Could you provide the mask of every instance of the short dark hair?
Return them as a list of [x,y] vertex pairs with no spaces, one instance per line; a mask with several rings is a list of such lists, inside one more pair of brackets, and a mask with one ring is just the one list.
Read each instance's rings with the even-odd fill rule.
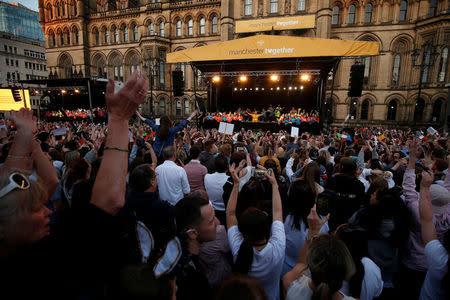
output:
[[174,207],[174,214],[177,228],[177,232],[181,237],[189,229],[197,225],[201,220],[201,207],[209,204],[209,201],[201,197],[194,195],[188,195],[180,200]]
[[199,156],[202,150],[197,146],[193,146],[190,150],[190,155],[191,159],[197,159]]
[[149,188],[150,186],[150,180],[154,180],[156,176],[154,171],[151,168],[149,164],[141,164],[134,169],[130,175],[129,180],[129,184],[132,189],[137,192],[143,192]]
[[170,158],[174,157],[175,153],[175,148],[172,146],[168,146],[164,148],[162,153],[164,160],[170,159]]
[[221,155],[220,155],[215,158],[214,165],[216,172],[221,173],[223,173],[227,171],[228,167],[228,162],[226,157]]

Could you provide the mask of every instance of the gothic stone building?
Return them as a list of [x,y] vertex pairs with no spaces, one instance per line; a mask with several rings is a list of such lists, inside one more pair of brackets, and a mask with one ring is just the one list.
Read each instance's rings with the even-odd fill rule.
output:
[[[375,41],[380,44],[381,56],[342,60],[334,78],[334,89],[331,97],[331,84],[333,80],[329,80],[327,104],[336,125],[345,122],[350,125],[385,124],[395,126],[411,124],[441,126],[445,117],[448,90],[444,87],[448,79],[448,46],[450,42],[450,0],[247,0],[39,0],[40,20],[46,39],[47,64],[50,75],[60,78],[75,76],[113,77],[117,80],[125,81],[135,69],[153,71],[153,110],[157,115],[165,113],[182,118],[194,108],[193,95],[194,79],[202,97],[206,97],[207,85],[201,76],[195,76],[189,66],[165,64],[166,53],[246,36],[250,33],[235,34],[235,23],[240,20],[298,15],[314,14],[316,18],[315,28],[278,31],[274,34],[337,39]],[[361,98],[351,98],[347,96],[350,68],[357,60],[365,64],[363,92]],[[184,97],[174,97],[172,92],[171,70],[181,69],[186,83]],[[146,115],[150,112],[150,100],[141,107]]]

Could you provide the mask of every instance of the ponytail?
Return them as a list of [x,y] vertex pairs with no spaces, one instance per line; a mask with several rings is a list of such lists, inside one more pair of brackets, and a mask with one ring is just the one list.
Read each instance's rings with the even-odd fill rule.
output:
[[311,300],[331,300],[332,298],[332,294],[329,287],[329,285],[323,282],[319,284],[313,292],[312,297],[311,295]]
[[233,267],[233,272],[241,274],[247,274],[250,270],[253,260],[253,248],[251,244],[248,240],[244,238],[239,250],[236,261]]

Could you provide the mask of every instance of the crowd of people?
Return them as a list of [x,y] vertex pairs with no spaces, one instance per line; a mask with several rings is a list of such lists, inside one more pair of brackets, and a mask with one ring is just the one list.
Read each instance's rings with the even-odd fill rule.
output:
[[78,121],[85,120],[94,120],[97,122],[106,122],[106,112],[105,108],[100,107],[96,107],[91,110],[89,109],[83,109],[81,108],[73,110],[64,110],[64,112],[60,110],[53,111],[49,111],[45,112],[44,116],[46,120],[50,122],[54,121],[67,120],[74,120]]
[[290,110],[279,105],[274,108],[270,105],[267,109],[263,109],[260,111],[253,109],[245,109],[239,108],[233,112],[219,112],[207,113],[204,117],[204,121],[214,120],[218,122],[223,122],[244,121],[256,123],[257,122],[271,122],[281,124],[286,124],[301,125],[302,123],[306,123],[310,124],[319,122],[319,113],[315,110],[308,112],[299,108],[293,108]]
[[[85,120],[36,122],[32,112],[25,109],[12,113],[11,119],[0,121],[0,259],[1,293],[4,298],[87,299],[331,299],[450,299],[449,253],[450,249],[450,177],[448,171],[450,161],[448,136],[434,132],[414,132],[410,130],[388,130],[381,127],[361,128],[350,131],[336,128],[318,135],[304,132],[295,137],[284,131],[240,130],[228,135],[198,127],[191,120],[196,117],[196,111],[180,124],[174,124],[168,116],[161,116],[158,125],[138,113],[137,108],[145,99],[148,85],[146,73],[140,76],[135,72],[121,90],[114,94],[114,82],[110,81],[106,90],[107,124],[93,124]],[[55,135],[55,130],[66,128],[62,137]]]

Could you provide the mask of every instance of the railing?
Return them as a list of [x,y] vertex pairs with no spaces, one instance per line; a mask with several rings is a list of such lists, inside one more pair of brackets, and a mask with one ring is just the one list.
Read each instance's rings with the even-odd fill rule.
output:
[[92,18],[101,17],[107,17],[125,15],[134,13],[138,13],[140,12],[140,8],[138,7],[134,8],[120,9],[113,10],[110,10],[102,12],[93,13],[90,15]]

